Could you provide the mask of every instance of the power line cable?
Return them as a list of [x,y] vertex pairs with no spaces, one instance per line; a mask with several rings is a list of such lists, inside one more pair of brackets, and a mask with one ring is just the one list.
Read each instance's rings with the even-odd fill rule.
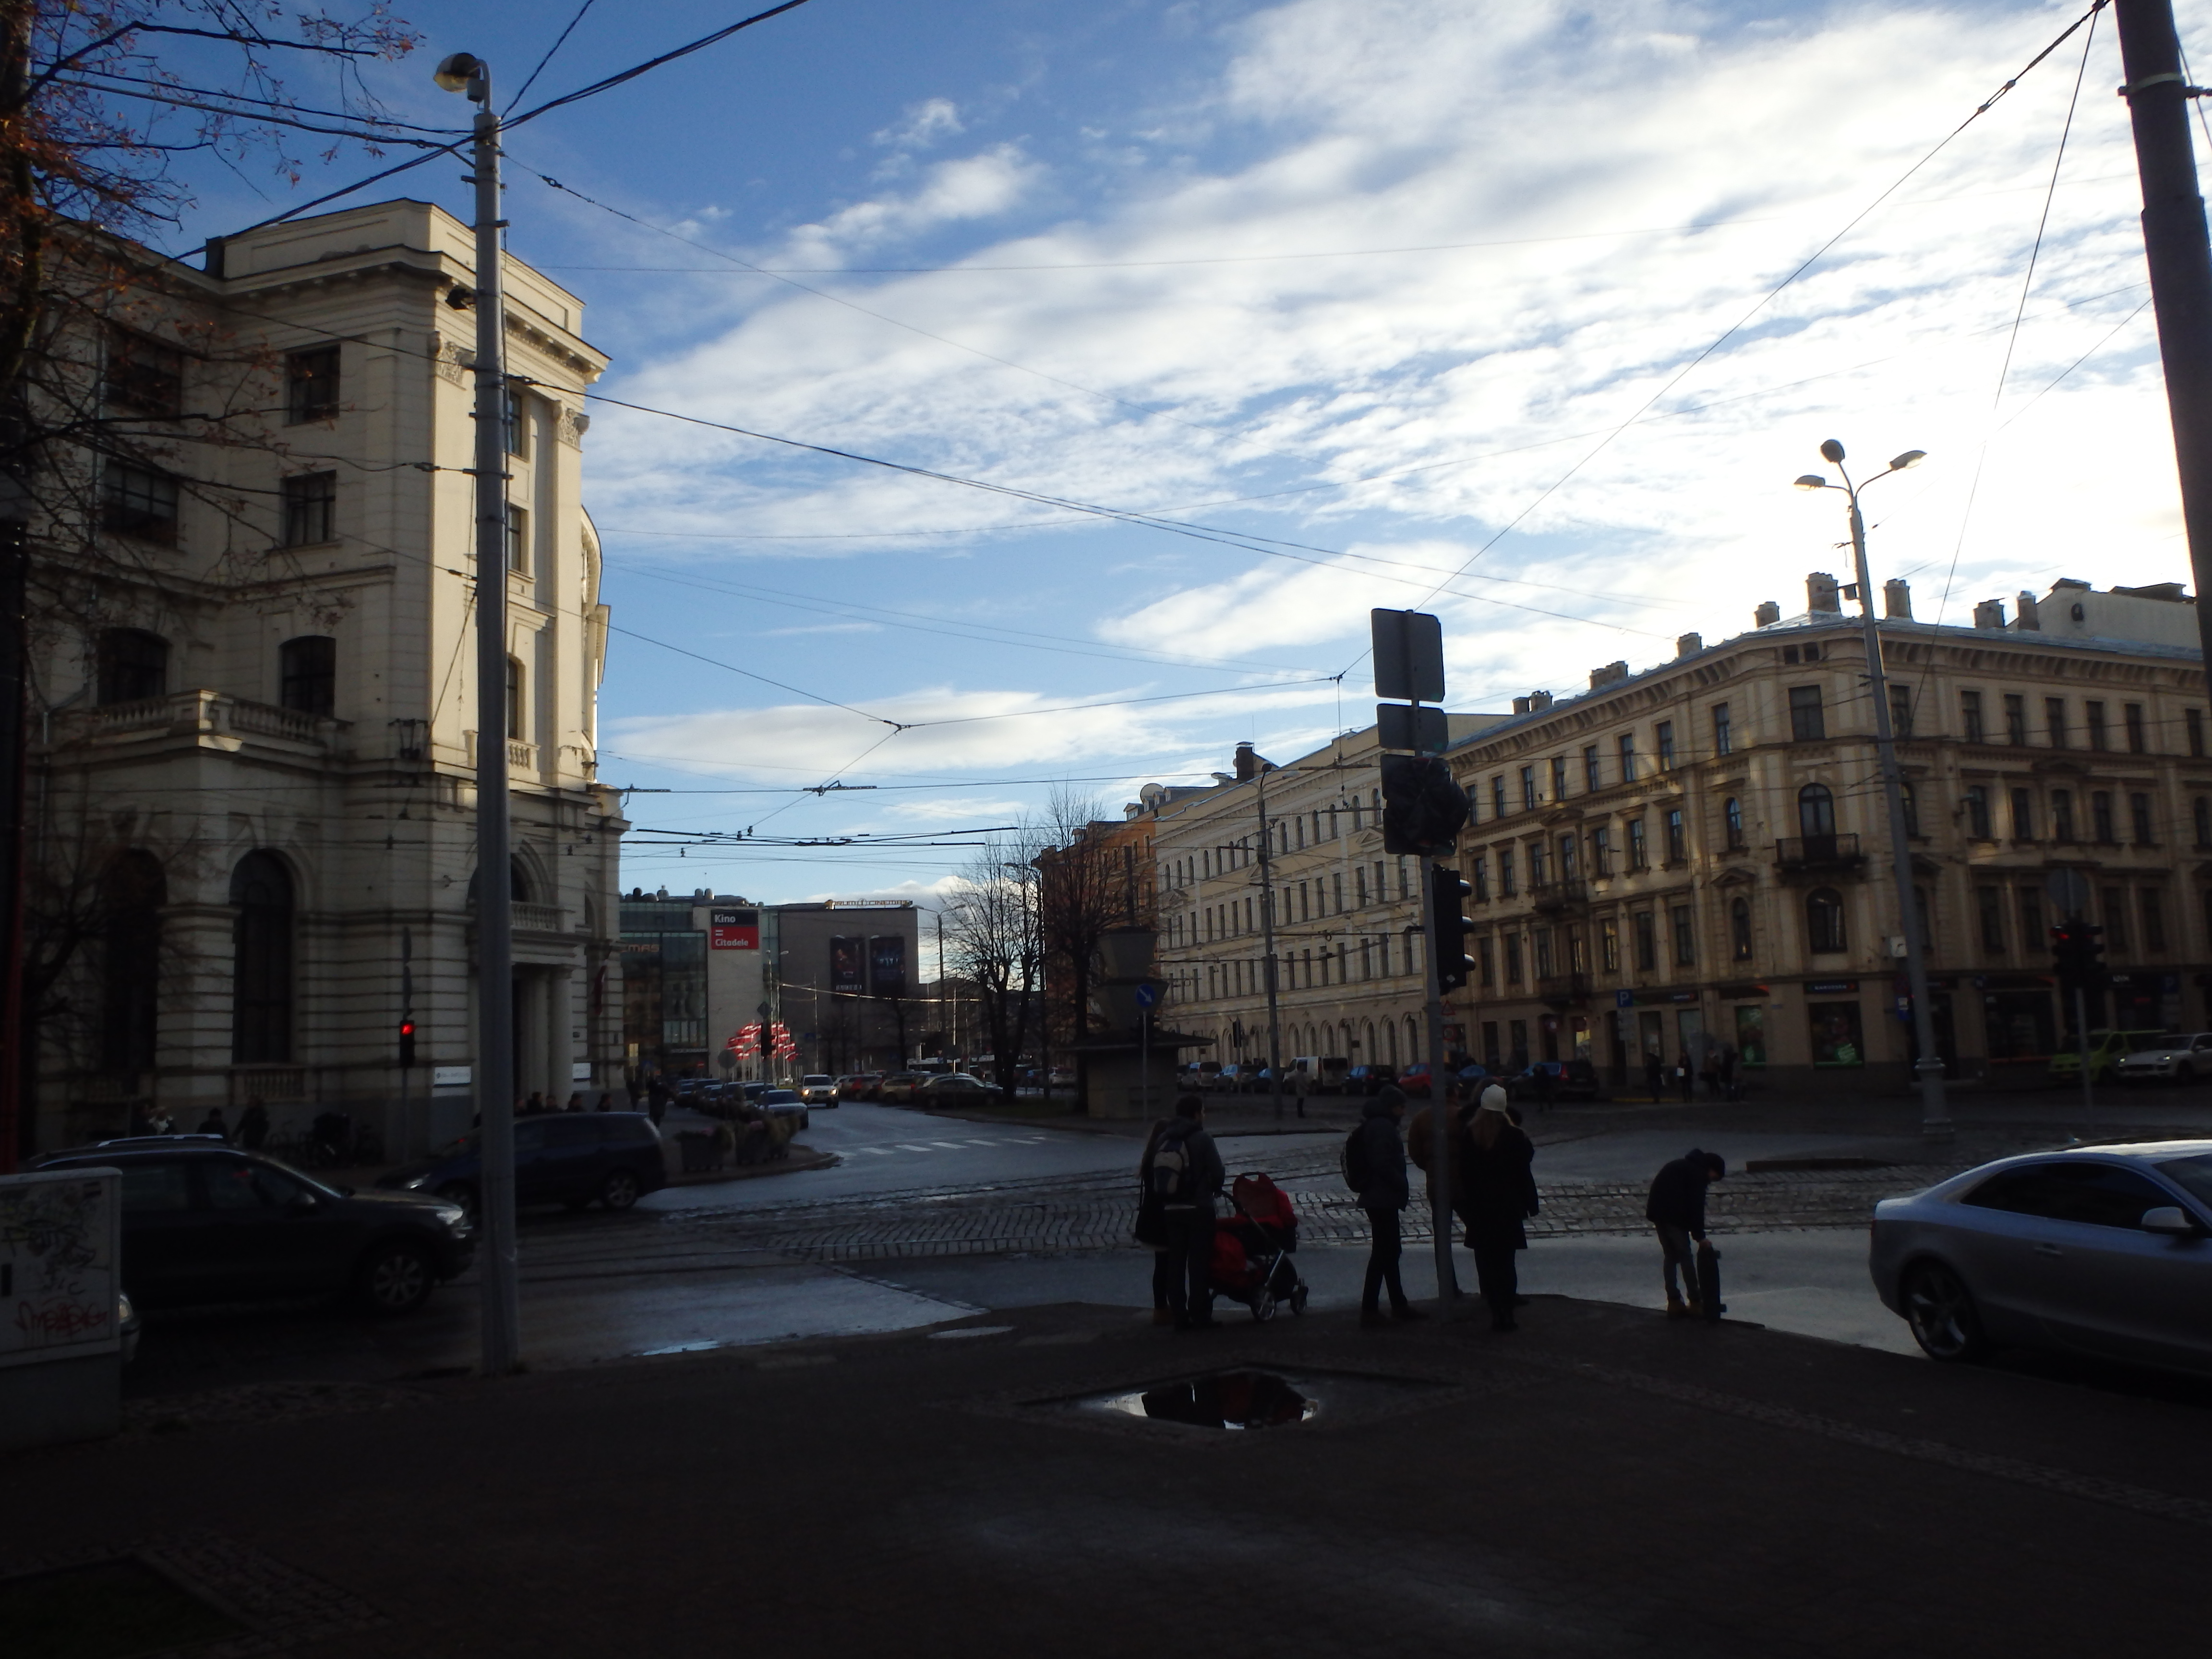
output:
[[531,71],[509,102],[507,112],[511,113],[593,5],[596,0],[582,0],[582,3]]

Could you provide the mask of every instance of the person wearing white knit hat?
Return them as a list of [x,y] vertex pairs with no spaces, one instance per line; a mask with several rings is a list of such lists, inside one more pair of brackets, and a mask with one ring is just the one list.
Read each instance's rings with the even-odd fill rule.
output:
[[1523,1220],[1539,1212],[1539,1199],[1532,1172],[1534,1145],[1510,1116],[1504,1089],[1493,1084],[1483,1091],[1466,1138],[1472,1152],[1462,1189],[1468,1197],[1465,1218],[1467,1242],[1474,1256],[1480,1290],[1491,1311],[1492,1330],[1517,1330],[1514,1310],[1519,1302],[1516,1253],[1528,1246]]

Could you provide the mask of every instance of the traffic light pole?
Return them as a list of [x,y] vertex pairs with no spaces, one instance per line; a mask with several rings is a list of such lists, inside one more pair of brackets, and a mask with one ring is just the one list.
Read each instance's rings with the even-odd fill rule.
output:
[[1460,878],[1457,867],[1438,865],[1431,867],[1424,884],[1425,975],[1430,1085],[1431,1153],[1429,1176],[1438,1298],[1447,1304],[1459,1295],[1452,1255],[1452,1174],[1454,1121],[1449,1095],[1444,1079],[1443,953],[1449,939],[1456,949],[1457,931],[1445,927],[1444,893],[1449,885],[1455,919],[1458,912]]
[[2085,987],[2077,978],[2074,993],[2077,1026],[2077,1042],[2079,1046],[2085,1115],[2084,1130],[2088,1130],[2094,1119],[2094,1095]]

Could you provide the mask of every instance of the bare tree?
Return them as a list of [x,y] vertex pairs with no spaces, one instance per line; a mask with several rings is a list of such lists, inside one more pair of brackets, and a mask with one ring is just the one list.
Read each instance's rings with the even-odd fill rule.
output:
[[1039,850],[1032,840],[994,840],[978,853],[946,896],[945,910],[948,952],[953,971],[973,988],[982,1024],[989,1037],[997,1084],[1006,1103],[1014,1102],[1018,1057],[1027,1045],[1042,975],[1043,942],[1040,928],[1040,874],[1032,861]]
[[1091,1030],[1091,1000],[1096,981],[1100,944],[1105,931],[1138,920],[1130,861],[1111,837],[1120,821],[1107,822],[1099,800],[1061,787],[1053,791],[1036,831],[1046,843],[1035,860],[1041,877],[1039,901],[1048,1034],[1073,1049],[1076,1061],[1078,1110],[1086,1109],[1088,1075],[1087,1058],[1080,1046]]

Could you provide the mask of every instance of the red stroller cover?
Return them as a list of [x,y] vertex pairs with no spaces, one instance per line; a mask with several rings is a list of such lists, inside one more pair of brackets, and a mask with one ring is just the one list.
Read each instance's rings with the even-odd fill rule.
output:
[[1216,1224],[1210,1269],[1213,1285],[1224,1289],[1243,1290],[1253,1270],[1243,1243],[1227,1222]]
[[1290,1199],[1266,1174],[1255,1172],[1238,1176],[1232,1183],[1231,1194],[1237,1210],[1257,1223],[1289,1231],[1296,1228],[1297,1214]]

